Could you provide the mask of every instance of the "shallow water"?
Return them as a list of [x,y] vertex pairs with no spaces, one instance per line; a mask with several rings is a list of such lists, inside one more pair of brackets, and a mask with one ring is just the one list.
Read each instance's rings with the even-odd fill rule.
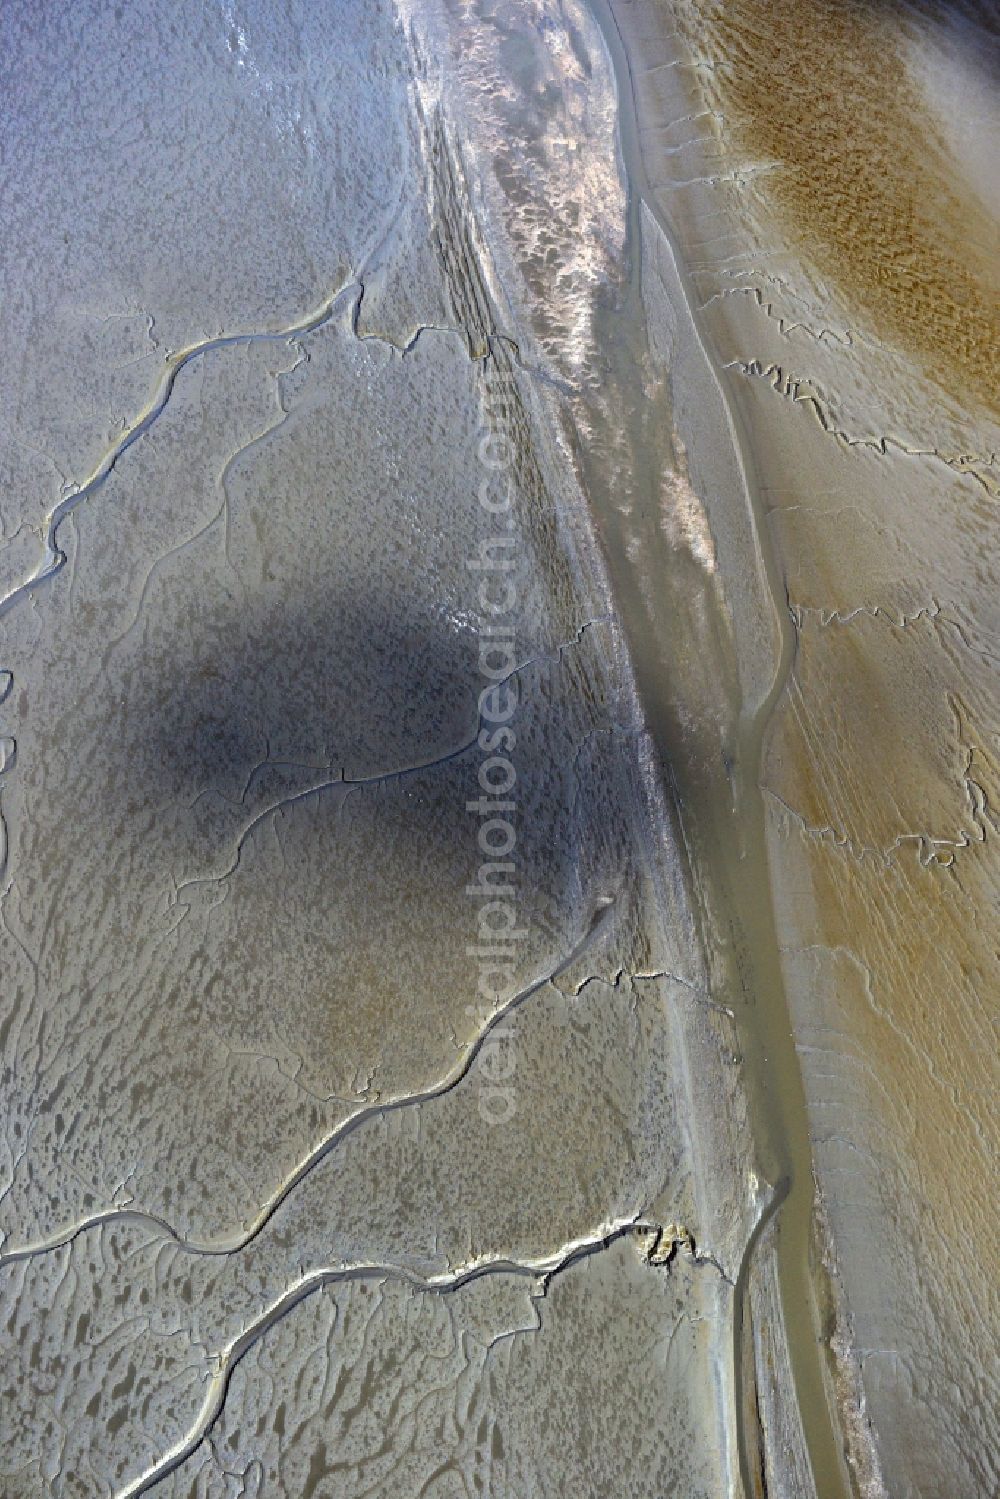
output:
[[[793,661],[767,727],[761,775],[768,856],[788,1015],[802,1074],[817,1190],[814,1235],[830,1404],[838,1414],[852,1487],[863,1493],[991,1493],[996,1434],[982,1401],[990,1358],[989,1284],[996,1271],[984,1209],[992,1194],[991,1031],[995,1020],[997,875],[989,808],[996,718],[994,393],[996,184],[978,165],[974,143],[995,102],[987,87],[996,36],[982,7],[828,5],[779,14],[750,6],[676,6],[676,35],[666,36],[656,7],[614,7],[632,52],[649,192],[676,235],[702,310],[704,330],[739,416],[793,626]],[[951,1250],[958,1233],[973,1262]],[[944,110],[959,95],[965,114]]]

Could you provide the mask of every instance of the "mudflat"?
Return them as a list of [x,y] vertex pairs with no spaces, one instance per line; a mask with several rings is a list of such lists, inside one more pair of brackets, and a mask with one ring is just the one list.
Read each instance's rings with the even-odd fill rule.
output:
[[995,44],[988,8],[575,0],[157,8],[7,6],[0,23],[10,167],[1,185],[0,324],[0,1025],[5,1081],[0,1187],[0,1488],[13,1499],[460,1496],[992,1496],[998,1444],[989,1393],[997,1275],[992,1231],[998,866],[997,223]]
[[670,226],[697,291],[701,323],[738,411],[794,636],[783,685],[768,719],[760,775],[785,1001],[804,1086],[817,1193],[814,1239],[830,1384],[855,1489],[868,1494],[988,1494],[996,1488],[997,1432],[988,1394],[995,1328],[996,1240],[989,1223],[995,1186],[997,957],[997,417],[998,201],[996,174],[982,147],[997,130],[995,16],[991,7],[836,3],[785,8],[740,4],[612,5],[630,70],[647,191]]

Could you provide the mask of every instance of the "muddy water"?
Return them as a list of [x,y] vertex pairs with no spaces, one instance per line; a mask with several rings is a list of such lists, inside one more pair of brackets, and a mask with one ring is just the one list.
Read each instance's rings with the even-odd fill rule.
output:
[[[808,1127],[817,1194],[824,1363],[856,1493],[996,1493],[996,1426],[985,1391],[995,1268],[992,1059],[998,982],[995,925],[1000,880],[995,832],[997,681],[995,404],[997,189],[982,143],[996,135],[992,9],[974,5],[672,5],[635,3],[615,5],[638,117],[624,151],[648,216],[676,230],[705,329],[754,456],[758,544],[772,540],[782,577],[768,604],[756,587],[753,547],[724,534],[740,504],[702,481],[741,683],[731,714],[743,793],[744,860],[728,862],[722,802],[682,734],[674,747],[696,858],[746,921],[755,1009],[744,1037],[758,1111],[801,1181],[809,1178]],[[794,1377],[819,1485],[836,1489],[836,1442],[824,1448],[821,1382],[802,1317],[808,1203],[792,1191],[778,1254]],[[779,1005],[773,942],[741,901],[740,867],[770,878],[786,1002]],[[746,626],[787,606],[796,639],[770,657]],[[654,527],[618,548],[633,566],[656,549]],[[745,663],[778,663],[769,702]],[[645,691],[653,703],[684,662],[677,653]],[[643,235],[640,281],[646,301],[657,262]],[[766,1027],[793,1035],[803,1083],[783,1034],[754,1050]],[[723,432],[705,397],[704,440]],[[725,566],[726,550],[746,558],[745,578]],[[680,368],[669,391],[675,407],[685,398]],[[687,439],[692,469],[705,445]],[[654,606],[633,627],[653,631]],[[665,570],[648,564],[649,588]]]
[[[772,909],[759,778],[764,734],[789,672],[794,645],[782,580],[769,546],[738,417],[716,384],[713,409],[718,424],[701,439],[735,446],[738,480],[724,500],[746,501],[745,531],[738,515],[710,516],[714,539],[729,532],[733,568],[712,567],[678,549],[662,523],[662,475],[685,465],[687,455],[676,425],[676,392],[654,392],[636,376],[650,365],[649,332],[643,297],[644,260],[654,233],[670,244],[671,232],[649,189],[622,17],[603,0],[591,1],[614,63],[619,90],[621,147],[630,184],[630,276],[617,301],[604,310],[599,344],[608,352],[605,417],[628,435],[580,445],[590,495],[598,511],[616,596],[624,618],[643,704],[668,780],[674,781],[702,908],[703,934],[714,964],[713,993],[736,1014],[763,1173],[774,1189],[768,1216],[777,1214],[777,1256],[794,1390],[817,1491],[822,1497],[847,1494],[846,1472],[831,1416],[819,1350],[817,1298],[810,1265],[813,1204],[811,1146],[800,1068],[789,1024]],[[745,1388],[740,1402],[742,1479],[747,1494],[757,1493],[751,1411],[753,1392]],[[751,1240],[738,1285],[742,1298],[735,1330],[734,1368],[747,1366],[747,1276],[760,1233]],[[691,309],[696,301],[681,268],[676,283]],[[711,359],[701,343],[705,386],[712,388]],[[740,615],[758,617],[741,630]],[[614,460],[629,465],[624,481]]]

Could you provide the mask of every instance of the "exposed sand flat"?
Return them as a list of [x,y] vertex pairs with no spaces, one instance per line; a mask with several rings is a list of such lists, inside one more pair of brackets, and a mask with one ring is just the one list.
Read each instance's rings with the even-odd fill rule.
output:
[[998,681],[997,250],[994,185],[956,121],[935,112],[967,84],[979,119],[990,119],[982,84],[997,43],[988,7],[613,5],[631,60],[646,177],[698,287],[706,333],[740,410],[795,629],[794,662],[771,722],[763,767],[771,876],[789,1012],[800,1057],[823,1214],[817,1254],[830,1276],[829,1364],[856,1487],[866,1494],[987,1495],[996,1491],[997,1430],[988,1391],[995,1371],[997,1257],[992,1205],[995,1196],[998,867],[995,817],[1000,690]]
[[[786,245],[830,283],[841,288],[863,319],[863,330],[916,356],[929,376],[955,389],[961,402],[983,403],[996,414],[1000,372],[1000,229],[993,213],[957,174],[949,149],[949,121],[932,114],[910,63],[908,38],[923,35],[926,51],[940,44],[952,7],[901,1],[872,5],[863,0],[830,0],[777,10],[765,0],[739,0],[734,4],[677,6],[677,19],[687,52],[708,60],[724,115],[724,148],[768,175],[757,182],[761,198],[781,216]],[[994,7],[975,3],[953,9],[968,16],[970,30],[954,42],[949,61],[952,77],[976,72],[983,48],[1000,48]]]

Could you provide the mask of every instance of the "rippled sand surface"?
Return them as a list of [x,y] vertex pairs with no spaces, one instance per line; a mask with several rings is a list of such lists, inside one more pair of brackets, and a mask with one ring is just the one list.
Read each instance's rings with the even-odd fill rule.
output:
[[[688,49],[699,48],[716,80],[725,118],[720,132],[727,147],[752,162],[761,197],[780,217],[788,248],[849,297],[867,333],[916,356],[928,376],[949,387],[964,401],[996,410],[1000,365],[1000,240],[993,202],[982,201],[950,149],[954,115],[964,113],[963,100],[953,97],[944,119],[929,105],[916,59],[938,68],[986,88],[997,82],[1000,38],[992,5],[872,4],[851,0],[806,4],[775,13],[773,5],[741,2],[678,12]],[[971,127],[989,135],[996,109]]]
[[995,31],[989,7],[627,0],[107,7],[8,5],[0,19],[0,82],[8,105],[0,199],[0,1045],[0,1489],[5,1499],[317,1499],[578,1496],[988,1496],[996,1492],[994,1185],[1000,698],[997,685],[997,224]]
[[707,333],[737,403],[794,631],[785,683],[769,722],[763,765],[768,854],[787,1003],[803,1078],[817,1185],[816,1258],[826,1279],[829,1390],[839,1408],[851,1483],[863,1494],[990,1494],[997,1488],[997,1434],[991,1398],[996,1328],[995,1144],[998,866],[997,824],[997,296],[999,195],[986,142],[997,130],[996,17],[989,6],[819,4],[783,8],[736,3],[670,7],[615,5],[632,64],[646,175],[690,267]]

